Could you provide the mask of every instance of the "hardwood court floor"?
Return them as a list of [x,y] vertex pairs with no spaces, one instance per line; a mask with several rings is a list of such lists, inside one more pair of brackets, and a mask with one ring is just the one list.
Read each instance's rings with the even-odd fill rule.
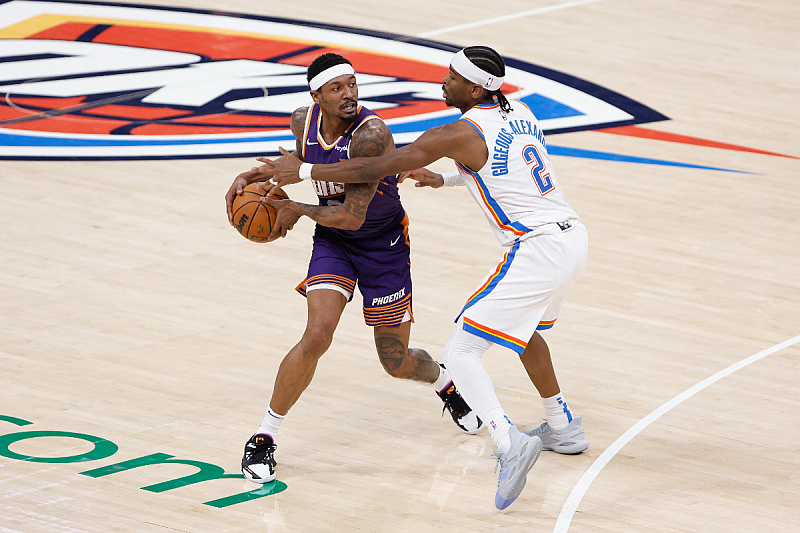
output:
[[[266,245],[248,243],[226,224],[222,198],[234,175],[254,164],[251,159],[102,162],[3,161],[0,165],[0,416],[0,532],[413,532],[434,531],[708,532],[712,533],[800,531],[800,460],[797,381],[800,356],[800,187],[797,29],[800,11],[792,0],[639,2],[619,0],[559,3],[508,1],[491,10],[486,3],[410,0],[397,9],[373,0],[338,6],[316,1],[257,3],[241,1],[175,0],[169,5],[295,18],[431,38],[456,45],[489,44],[505,56],[555,69],[609,88],[671,117],[647,128],[794,156],[785,157],[593,132],[553,135],[549,144],[732,169],[739,173],[554,156],[559,179],[590,233],[590,263],[568,298],[556,327],[547,334],[563,390],[582,419],[592,447],[577,457],[543,452],[519,501],[502,513],[492,506],[496,482],[490,436],[463,436],[440,411],[442,405],[427,386],[393,380],[382,371],[356,302],[349,307],[313,382],[282,426],[277,454],[284,492],[224,507],[203,504],[258,488],[244,480],[228,479],[154,491],[153,486],[198,472],[182,463],[105,472],[101,468],[146,457],[202,462],[236,475],[244,443],[264,415],[278,363],[304,329],[305,303],[292,289],[304,276],[313,224],[304,219],[285,240]],[[403,202],[410,215],[415,289],[413,343],[437,357],[460,307],[501,251],[466,190],[418,190],[402,185]],[[495,347],[484,357],[509,418],[526,429],[541,423],[542,405],[512,352]],[[705,379],[755,354],[764,355],[704,388],[692,389]],[[456,31],[440,30],[542,8],[540,12]],[[296,185],[287,190],[294,199],[314,201],[308,186]],[[618,439],[646,420],[624,447]],[[572,510],[566,504],[574,490],[584,491]],[[46,462],[83,455],[92,460]]]

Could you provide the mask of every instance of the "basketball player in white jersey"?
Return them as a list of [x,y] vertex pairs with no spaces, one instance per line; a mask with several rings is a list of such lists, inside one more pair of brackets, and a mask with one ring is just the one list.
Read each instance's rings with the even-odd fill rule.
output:
[[[500,90],[506,70],[501,57],[489,47],[468,47],[456,54],[443,81],[444,101],[464,113],[459,121],[427,130],[413,143],[379,157],[327,165],[311,165],[284,151],[284,156],[274,161],[262,159],[261,176],[283,186],[305,179],[369,182],[399,171],[418,182],[417,186],[435,187],[465,185],[477,201],[504,250],[503,258],[469,299],[457,319],[457,324],[443,351],[444,360],[461,395],[488,426],[498,449],[494,454],[501,466],[495,503],[500,510],[514,502],[524,488],[527,474],[544,448],[567,454],[579,453],[589,447],[579,418],[572,414],[558,384],[547,345],[539,332],[553,326],[566,292],[585,267],[588,249],[587,231],[564,198],[535,115],[521,102],[507,100]],[[493,342],[516,351],[544,403],[545,423],[533,430],[521,433],[505,415],[481,358]],[[420,168],[446,156],[456,161],[457,171],[443,176]]]

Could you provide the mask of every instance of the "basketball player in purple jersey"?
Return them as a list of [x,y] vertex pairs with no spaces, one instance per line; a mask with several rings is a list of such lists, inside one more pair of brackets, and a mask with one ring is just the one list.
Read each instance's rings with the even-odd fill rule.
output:
[[[407,216],[400,202],[396,174],[371,183],[350,184],[322,181],[312,182],[320,203],[316,206],[290,201],[280,204],[270,240],[284,237],[302,215],[316,221],[313,250],[306,278],[296,289],[307,298],[308,322],[302,338],[283,359],[278,372],[268,410],[259,428],[246,444],[242,465],[243,476],[259,484],[275,480],[275,441],[282,421],[311,381],[319,358],[327,351],[345,306],[352,297],[357,283],[363,298],[363,311],[366,324],[373,327],[378,356],[386,372],[394,377],[432,384],[458,426],[467,433],[477,433],[484,426],[459,395],[443,365],[436,363],[426,351],[408,347],[412,318],[412,290]],[[328,53],[318,57],[309,66],[307,76],[314,105],[297,109],[292,115],[291,128],[296,138],[297,153],[305,162],[332,163],[351,158],[383,155],[395,148],[391,132],[375,113],[359,105],[355,72],[349,60],[339,55]],[[258,175],[250,171],[237,176],[226,196],[229,221],[233,197]]]
[[[495,505],[502,510],[515,501],[525,486],[527,475],[543,448],[565,454],[582,453],[588,446],[579,415],[574,417],[560,389],[546,342],[540,333],[554,325],[564,297],[586,264],[588,249],[587,231],[564,197],[536,117],[523,102],[506,99],[501,90],[506,70],[502,57],[489,47],[467,47],[454,55],[442,86],[446,104],[458,108],[463,114],[456,122],[427,130],[411,144],[370,160],[367,166],[359,159],[326,165],[312,165],[283,150],[284,156],[276,160],[258,158],[265,164],[257,169],[261,179],[283,186],[305,179],[328,179],[368,182],[390,172],[407,172],[400,177],[417,180],[417,186],[466,186],[482,210],[505,252],[501,263],[491,269],[456,319],[456,326],[441,353],[461,394],[490,429],[500,467]],[[543,401],[546,421],[537,428],[521,433],[504,413],[481,358],[493,343],[515,350]],[[445,156],[456,161],[457,171],[442,175],[421,168]]]

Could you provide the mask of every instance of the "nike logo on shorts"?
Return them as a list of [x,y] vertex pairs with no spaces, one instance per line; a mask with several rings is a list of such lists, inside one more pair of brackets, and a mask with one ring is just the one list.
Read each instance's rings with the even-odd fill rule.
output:
[[392,241],[390,242],[390,246],[394,246],[399,240],[402,235],[398,235],[398,237]]

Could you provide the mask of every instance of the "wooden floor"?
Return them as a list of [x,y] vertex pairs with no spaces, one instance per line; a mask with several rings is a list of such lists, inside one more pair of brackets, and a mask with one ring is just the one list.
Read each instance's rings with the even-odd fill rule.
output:
[[[496,484],[490,436],[463,436],[445,416],[430,387],[394,380],[383,372],[357,304],[350,306],[313,382],[281,428],[277,457],[281,492],[236,502],[226,498],[258,489],[242,479],[164,484],[199,471],[182,463],[131,469],[149,460],[199,461],[208,475],[237,474],[244,442],[262,421],[280,358],[299,339],[305,324],[305,301],[292,290],[305,274],[312,224],[304,219],[287,239],[267,245],[248,243],[227,224],[222,198],[234,175],[254,164],[252,159],[133,161],[1,161],[0,171],[0,532],[395,532],[459,531],[684,532],[800,532],[800,236],[800,113],[798,85],[800,10],[793,0],[640,2],[632,0],[581,2],[507,1],[493,9],[481,2],[407,0],[399,10],[371,0],[334,6],[320,1],[274,2],[175,0],[168,5],[302,19],[430,38],[460,46],[487,43],[505,56],[572,74],[642,102],[671,118],[647,128],[793,156],[785,157],[586,131],[551,136],[550,144],[738,170],[729,172],[555,156],[559,179],[590,233],[590,264],[570,294],[555,328],[547,334],[563,390],[582,419],[591,447],[580,456],[541,455],[518,502],[502,513],[492,505]],[[438,356],[461,305],[502,252],[466,190],[423,191],[402,185],[403,202],[411,217],[415,312],[412,343]],[[484,359],[511,420],[526,429],[540,424],[542,405],[513,353],[495,346]],[[536,13],[454,31],[439,30],[540,9]],[[288,190],[295,199],[314,199],[305,185]]]

